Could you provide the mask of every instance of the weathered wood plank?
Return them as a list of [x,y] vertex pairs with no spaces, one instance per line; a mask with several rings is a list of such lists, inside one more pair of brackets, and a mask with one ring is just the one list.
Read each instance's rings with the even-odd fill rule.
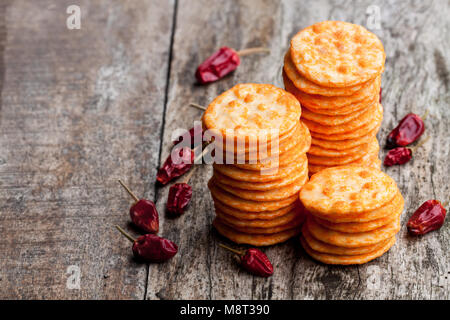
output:
[[[191,181],[194,186],[194,200],[185,215],[176,219],[162,218],[162,233],[180,245],[179,254],[167,264],[150,265],[147,294],[148,299],[171,299],[190,298],[197,299],[367,299],[410,299],[449,298],[448,283],[444,276],[450,271],[447,247],[450,241],[448,223],[439,231],[418,239],[407,237],[405,224],[412,211],[429,198],[447,199],[449,192],[449,136],[448,86],[449,44],[448,1],[438,1],[431,3],[412,1],[397,2],[381,1],[314,1],[306,3],[298,1],[205,1],[179,1],[178,8],[168,103],[165,119],[162,160],[169,154],[171,133],[177,128],[190,128],[201,112],[186,107],[190,100],[205,105],[221,92],[240,82],[263,82],[281,85],[280,76],[283,53],[287,48],[290,37],[300,29],[318,21],[330,19],[344,20],[368,26],[368,6],[377,6],[381,14],[381,29],[374,30],[383,41],[387,54],[387,62],[383,82],[383,101],[385,117],[379,137],[381,142],[391,128],[410,110],[421,114],[428,108],[432,116],[427,119],[427,133],[433,137],[416,155],[414,161],[400,168],[390,168],[385,170],[396,179],[406,200],[407,208],[402,220],[403,224],[396,246],[386,255],[368,264],[358,267],[333,267],[317,263],[309,258],[295,240],[264,250],[273,261],[276,271],[271,279],[259,279],[241,271],[233,262],[230,255],[217,247],[219,241],[229,243],[210,228],[214,210],[206,185],[212,169],[204,165]],[[226,79],[205,87],[195,86],[193,77],[197,64],[222,45],[238,48],[265,45],[271,47],[271,54],[244,58],[238,70]],[[158,209],[163,213],[169,186],[157,191]]]
[[[1,88],[0,127],[0,280],[0,298],[38,299],[42,298],[97,299],[144,299],[148,266],[135,263],[131,257],[130,243],[113,229],[114,224],[127,225],[130,200],[115,180],[121,176],[138,194],[153,199],[155,170],[159,159],[159,151],[172,23],[173,1],[76,1],[81,9],[81,30],[66,29],[66,8],[75,2],[66,1],[2,1],[0,8],[0,78]],[[71,264],[81,269],[80,290],[70,290],[66,287],[67,269]]]

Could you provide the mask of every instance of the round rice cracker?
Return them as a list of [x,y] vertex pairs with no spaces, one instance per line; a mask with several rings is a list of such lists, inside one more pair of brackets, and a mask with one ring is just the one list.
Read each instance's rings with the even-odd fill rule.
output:
[[337,140],[325,140],[312,137],[311,140],[311,146],[310,151],[313,145],[324,149],[342,150],[354,148],[363,144],[369,143],[377,134],[379,128],[375,128],[367,134],[361,137],[355,139]]
[[308,230],[314,238],[329,244],[341,247],[352,248],[373,245],[387,239],[392,237],[400,231],[400,220],[398,219],[384,226],[374,230],[366,232],[354,233],[346,233],[332,230],[325,228],[316,222],[311,215],[308,215],[306,219],[306,223]]
[[271,219],[240,219],[233,216],[225,213],[216,206],[216,216],[220,218],[221,221],[230,226],[240,228],[238,227],[261,228],[268,228],[286,225],[296,219],[301,219],[303,223],[306,216],[304,211],[298,206],[292,210],[281,216]]
[[[308,104],[302,104],[302,117],[303,115],[303,110],[307,109],[311,112],[319,115],[332,116],[347,116],[352,114],[363,110],[369,105],[379,102],[380,99],[379,90],[378,93],[374,93],[373,95],[367,97],[366,99],[345,105],[339,107],[329,108],[322,107],[318,105]],[[300,92],[284,75],[284,82],[286,91],[290,92],[298,99],[300,103],[302,98],[299,92]],[[303,118],[308,119],[304,117]]]
[[216,216],[215,220],[219,220],[223,224],[239,232],[249,234],[272,234],[282,232],[289,229],[298,228],[300,229],[300,226],[303,221],[302,216],[294,215],[290,221],[282,225],[274,226],[268,227],[270,226],[261,227],[239,226],[234,225],[223,219],[222,220],[220,216]]
[[[308,152],[308,155],[320,156],[329,157],[340,157],[348,155],[359,154],[367,152],[369,149],[369,143],[365,143],[365,144],[358,145],[352,148],[344,149],[340,150],[323,148],[319,146],[313,145],[312,144]],[[371,143],[373,143],[372,141],[375,140],[377,141],[376,143],[378,144],[378,142],[375,136],[373,136],[372,139]]]
[[338,255],[323,253],[316,251],[311,248],[302,236],[300,239],[302,246],[309,255],[316,260],[326,264],[341,265],[348,265],[363,264],[375,259],[381,256],[385,253],[395,244],[396,238],[394,237],[390,238],[388,242],[379,248],[371,252],[359,255]]
[[370,151],[375,149],[379,145],[377,139],[373,139],[369,144],[365,145],[365,150],[361,150],[361,152],[340,156],[319,156],[308,153],[308,164],[316,165],[329,166],[336,166],[348,164],[356,161],[361,158]]
[[[376,168],[377,169],[381,169],[381,160],[377,157],[379,156],[374,156],[368,159],[364,159],[364,157],[357,160],[346,165],[355,165],[359,166]],[[324,165],[318,165],[310,164],[308,165],[309,169],[309,173],[308,173],[310,177],[314,174],[326,169],[338,166],[339,165],[332,165],[328,166]]]
[[299,101],[302,107],[304,106],[319,109],[333,109],[340,108],[363,101],[369,101],[379,94],[381,85],[381,76],[379,76],[373,80],[369,81],[369,84],[359,91],[350,96],[331,96],[312,95],[304,92],[298,89],[285,73],[283,73],[283,79],[286,90],[294,95]]
[[363,108],[354,112],[348,114],[340,115],[326,115],[314,112],[305,107],[302,106],[302,119],[304,119],[318,123],[326,126],[330,126],[341,125],[345,123],[349,122],[359,117],[365,112],[367,108]]
[[383,111],[382,105],[377,102],[366,108],[364,113],[362,113],[359,117],[340,125],[336,125],[326,126],[322,124],[306,119],[301,119],[313,134],[318,133],[329,135],[336,134],[342,134],[346,133],[351,132],[369,124],[373,120],[373,116],[377,118],[382,117]]
[[295,171],[291,174],[282,179],[266,182],[259,183],[257,182],[249,182],[236,180],[228,177],[215,170],[214,169],[213,175],[215,178],[215,180],[219,182],[219,185],[225,185],[232,188],[242,189],[246,190],[263,191],[271,191],[275,189],[284,187],[293,184],[295,181],[307,178],[308,174],[308,166],[306,158],[304,164],[300,169]]
[[240,220],[270,220],[275,219],[282,216],[295,209],[298,208],[304,213],[305,212],[304,208],[299,201],[295,201],[295,202],[285,207],[276,210],[270,211],[263,211],[257,212],[243,211],[229,206],[213,196],[214,204],[216,210],[218,209],[228,215]]
[[360,213],[351,213],[340,215],[329,215],[317,213],[314,213],[313,216],[322,220],[325,220],[335,224],[364,223],[375,221],[387,217],[399,215],[403,212],[404,206],[404,200],[400,192],[398,190],[393,198],[393,199],[383,206],[373,210],[367,211]]
[[310,130],[312,138],[317,139],[333,141],[338,141],[352,139],[357,139],[361,137],[365,136],[371,132],[376,131],[377,133],[379,128],[380,128],[383,116],[381,111],[381,113],[374,114],[374,118],[370,122],[365,125],[358,128],[350,132],[341,133],[337,134],[327,134],[317,133]]
[[290,139],[285,140],[282,144],[280,141],[277,148],[274,144],[274,150],[272,150],[272,144],[267,145],[265,150],[261,150],[245,152],[245,154],[236,150],[232,153],[222,149],[219,145],[215,146],[215,152],[219,153],[222,152],[223,156],[222,162],[226,163],[232,160],[237,164],[237,162],[245,162],[242,164],[251,164],[251,159],[253,162],[276,163],[277,159],[281,158],[284,153],[288,153],[297,148],[307,151],[311,144],[311,136],[308,128],[303,122],[299,122],[299,126],[296,127],[295,132]]
[[402,210],[396,212],[392,212],[392,214],[378,219],[365,222],[355,222],[337,223],[331,222],[314,216],[315,223],[316,222],[325,228],[336,231],[348,233],[355,233],[368,232],[382,227],[393,222],[401,216]]
[[318,252],[328,254],[349,256],[367,254],[376,250],[382,247],[392,240],[390,238],[382,241],[376,244],[368,246],[352,248],[348,248],[331,245],[316,239],[311,235],[305,223],[302,228],[302,236],[310,248]]
[[[381,169],[381,161],[378,157],[379,147],[378,141],[377,143],[373,143],[369,144],[369,147],[365,154],[360,158],[354,161],[349,163],[348,165],[366,166]],[[322,165],[312,164],[308,163],[309,171],[309,176],[320,171],[331,167],[335,167],[337,165]]]
[[378,94],[370,99],[361,101],[356,103],[345,106],[340,108],[330,109],[320,108],[308,107],[309,111],[313,112],[320,115],[335,116],[347,116],[353,113],[358,112],[377,102],[379,102],[380,99]]
[[261,139],[262,131],[269,131],[276,127],[280,136],[284,135],[290,131],[297,125],[301,115],[301,108],[299,103],[296,98],[289,93],[272,85],[264,84],[246,83],[248,84],[239,84],[221,94],[210,103],[203,115],[202,120],[204,127],[226,138],[228,130],[232,130],[233,137],[245,137],[251,141],[257,141]]
[[248,170],[241,169],[233,165],[227,165],[213,164],[214,170],[228,177],[239,181],[254,182],[259,183],[273,181],[282,179],[290,175],[299,170],[304,166],[307,159],[306,154],[302,154],[293,164],[283,167],[260,171]]
[[354,94],[362,90],[366,86],[371,82],[369,81],[361,85],[357,85],[348,87],[338,88],[323,87],[316,84],[310,81],[306,78],[301,75],[297,70],[291,59],[290,48],[286,53],[284,59],[284,64],[283,71],[296,88],[304,92],[311,94],[315,94],[325,96],[349,96]]
[[297,236],[300,232],[300,228],[297,227],[277,233],[271,234],[248,234],[237,231],[227,226],[219,221],[216,218],[213,222],[213,225],[218,232],[223,236],[236,243],[241,244],[246,244],[254,246],[267,246],[276,244],[284,242],[293,237]]
[[[248,154],[249,153],[253,153],[258,154],[260,149],[264,148],[270,151],[273,141],[278,141],[278,146],[285,145],[288,147],[292,145],[292,138],[298,140],[302,137],[307,134],[306,131],[307,127],[299,121],[294,127],[293,129],[283,135],[278,135],[276,131],[268,135],[267,140],[264,136],[256,141],[251,142],[244,137],[234,137],[233,142],[232,150],[228,151],[227,148],[229,148],[227,138],[222,136],[222,141],[218,140],[215,140],[217,144],[216,149],[219,153],[220,150],[225,155],[227,153],[235,155],[235,154],[244,152]],[[238,140],[240,144],[238,148]],[[220,144],[217,142],[220,141]]]
[[290,51],[292,61],[301,75],[323,87],[346,87],[361,84],[375,78],[383,72],[385,60],[385,52],[381,42],[377,36],[360,25],[339,21],[325,21],[314,24],[300,31],[292,38]]
[[222,189],[234,195],[239,198],[254,201],[272,201],[285,199],[294,195],[298,193],[302,187],[308,180],[308,175],[305,169],[305,174],[301,177],[290,184],[282,187],[278,187],[270,190],[251,190],[241,189],[224,184],[218,181],[217,177],[213,177],[213,183]]
[[308,183],[305,184],[300,193],[300,199],[307,210],[314,214],[316,213],[329,216],[361,213],[367,211],[374,210],[387,204],[398,192],[398,187],[393,179],[383,172],[374,168],[349,165],[329,168],[321,171],[313,175]]
[[208,187],[213,197],[219,200],[220,202],[225,203],[229,206],[238,209],[238,210],[254,212],[272,211],[280,209],[288,206],[294,203],[299,198],[296,194],[288,198],[280,200],[272,201],[254,201],[242,199],[231,194],[225,191],[216,185],[211,182],[211,179],[208,183]]
[[265,170],[273,169],[275,167],[279,166],[283,167],[291,164],[299,158],[299,156],[304,155],[310,148],[310,143],[311,139],[309,136],[309,144],[305,145],[302,144],[294,146],[294,147],[286,152],[284,152],[277,157],[271,158],[264,160],[257,160],[257,163],[249,163],[241,164],[235,163],[234,166],[246,170],[258,171]]

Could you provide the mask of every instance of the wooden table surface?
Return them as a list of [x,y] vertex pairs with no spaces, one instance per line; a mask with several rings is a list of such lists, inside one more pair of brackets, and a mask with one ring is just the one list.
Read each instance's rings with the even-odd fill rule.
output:
[[[0,7],[0,299],[11,299],[387,299],[449,299],[449,218],[440,231],[416,238],[407,235],[405,224],[411,214],[421,203],[431,198],[449,201],[449,150],[450,112],[449,77],[450,1],[313,1],[129,0],[59,0],[2,0]],[[407,112],[428,113],[426,135],[431,137],[408,164],[384,169],[398,184],[407,203],[396,245],[384,256],[364,265],[345,267],[324,265],[309,259],[296,240],[264,249],[274,264],[275,273],[269,280],[254,277],[240,270],[229,253],[217,246],[219,242],[231,244],[212,230],[213,206],[206,184],[212,172],[209,165],[201,166],[193,178],[194,196],[188,211],[176,220],[163,214],[168,188],[154,185],[157,168],[169,153],[172,133],[176,128],[190,128],[202,112],[188,107],[190,101],[205,105],[217,95],[237,83],[248,82],[272,83],[281,87],[282,58],[292,36],[300,29],[319,21],[332,19],[353,22],[368,27],[382,39],[387,56],[382,85],[383,91],[384,121],[378,137],[383,145],[386,135]],[[117,223],[138,236],[129,223],[128,209],[132,202],[116,181],[121,177],[140,196],[155,201],[161,215],[161,234],[179,244],[179,253],[169,262],[162,264],[143,264],[133,261],[129,242],[113,228]],[[255,46],[268,46],[272,53],[244,57],[238,70],[223,80],[207,86],[196,86],[194,76],[197,65],[218,48],[224,45],[239,49]],[[81,7],[81,30],[66,28],[67,7],[73,3]]]

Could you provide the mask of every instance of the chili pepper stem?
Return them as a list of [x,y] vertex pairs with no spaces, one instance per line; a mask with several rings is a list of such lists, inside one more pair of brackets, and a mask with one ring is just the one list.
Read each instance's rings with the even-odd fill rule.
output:
[[415,152],[417,149],[423,145],[429,140],[430,136],[427,136],[427,137],[415,146],[410,148],[411,150],[411,152]]
[[206,107],[200,105],[195,103],[190,103],[189,106],[196,108],[200,110],[201,110],[205,111],[206,109]]
[[240,56],[250,55],[251,54],[265,52],[270,52],[270,50],[269,48],[261,47],[255,47],[251,48],[243,49],[239,51],[237,51],[237,54]]
[[196,167],[194,167],[186,176],[183,180],[182,183],[188,184],[186,183],[188,183],[190,179],[193,175],[195,173]]
[[244,252],[242,251],[236,250],[227,246],[223,245],[224,244],[219,243],[219,247],[220,245],[221,247],[230,251],[240,256],[243,256],[244,254]]
[[128,239],[132,242],[134,242],[137,240],[135,239],[121,228],[120,226],[116,225],[116,228]]
[[118,181],[122,186],[129,194],[137,203],[139,200],[139,198],[133,193],[132,192],[120,179]]

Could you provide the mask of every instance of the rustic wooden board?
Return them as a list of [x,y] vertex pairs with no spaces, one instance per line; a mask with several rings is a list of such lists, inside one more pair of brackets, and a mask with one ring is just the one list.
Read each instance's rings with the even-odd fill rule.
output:
[[[65,10],[73,1],[8,1],[0,3],[0,233],[0,298],[23,298],[224,299],[449,299],[448,282],[450,233],[447,222],[441,230],[419,238],[407,237],[405,224],[412,211],[430,197],[448,201],[449,189],[449,70],[449,1],[422,2],[418,1],[270,1],[252,0],[230,1],[209,0],[139,1],[78,1],[82,11],[82,30],[67,30]],[[188,107],[190,101],[205,105],[220,93],[240,82],[272,83],[281,86],[282,58],[291,37],[300,29],[321,20],[334,19],[374,26],[367,13],[378,8],[381,14],[380,29],[373,30],[382,39],[387,55],[383,84],[384,121],[379,137],[381,142],[397,121],[410,111],[422,114],[428,108],[427,133],[432,137],[416,154],[414,160],[405,166],[385,169],[398,182],[407,203],[397,244],[383,257],[360,267],[332,267],[315,262],[306,255],[296,240],[265,249],[276,270],[273,278],[260,279],[240,270],[230,254],[217,246],[218,241],[230,244],[212,229],[213,205],[206,184],[212,172],[208,165],[200,166],[191,181],[194,188],[194,198],[186,214],[176,219],[167,217],[164,210],[169,186],[154,188],[156,168],[169,155],[172,132],[178,128],[190,128],[202,112]],[[130,200],[115,181],[121,176],[137,194],[156,200],[161,216],[161,234],[179,244],[179,254],[166,264],[137,264],[131,257],[130,244],[112,228],[117,223],[138,235],[127,223]],[[237,49],[261,45],[270,47],[272,53],[244,57],[238,70],[224,79],[208,86],[195,85],[194,74],[197,64],[224,44]],[[73,264],[81,269],[80,290],[67,290],[67,268]]]
[[[81,30],[66,29],[66,9],[74,1],[2,1],[0,16],[1,99],[0,112],[0,281],[0,298],[144,299],[148,265],[135,263],[131,257],[130,243],[114,229],[115,223],[127,227],[130,199],[115,180],[121,177],[140,195],[153,199],[155,171],[159,160],[160,142],[172,25],[173,1],[76,1],[81,9]],[[72,265],[79,267],[81,274],[80,289],[68,289],[66,283],[69,276],[66,269]]]
[[[433,137],[417,154],[413,162],[400,168],[392,168],[385,170],[396,179],[405,197],[407,206],[397,244],[388,254],[364,266],[342,267],[327,266],[315,262],[306,255],[295,239],[284,244],[265,249],[276,270],[274,276],[268,279],[259,279],[241,271],[232,260],[232,256],[217,246],[218,241],[231,244],[210,228],[214,209],[206,185],[212,169],[204,164],[192,180],[195,194],[193,202],[186,214],[178,219],[163,219],[163,235],[176,241],[180,246],[180,253],[168,264],[150,265],[147,293],[149,299],[363,299],[428,299],[432,298],[449,299],[448,282],[445,277],[450,270],[448,260],[449,229],[447,223],[442,230],[417,239],[406,236],[405,223],[413,210],[429,198],[447,199],[449,191],[449,168],[448,164],[449,138],[446,132],[449,128],[448,93],[448,42],[448,2],[425,4],[419,2],[335,1],[313,1],[306,3],[298,1],[205,1],[182,1],[178,4],[173,56],[165,121],[162,155],[164,160],[170,149],[170,137],[175,128],[192,128],[193,121],[201,116],[201,112],[186,106],[191,101],[206,105],[218,94],[240,82],[258,82],[282,85],[280,79],[282,59],[290,38],[298,30],[318,21],[330,19],[345,20],[367,26],[367,10],[370,5],[377,5],[381,14],[381,28],[375,31],[386,45],[387,63],[383,81],[385,117],[379,137],[381,141],[398,120],[410,111],[422,114],[428,108],[432,116],[427,119],[427,133]],[[211,53],[223,45],[239,49],[259,45],[270,46],[271,54],[242,58],[242,64],[234,74],[217,83],[204,87],[195,86],[193,76],[196,66]],[[158,208],[163,212],[167,196],[168,186],[157,191]]]

